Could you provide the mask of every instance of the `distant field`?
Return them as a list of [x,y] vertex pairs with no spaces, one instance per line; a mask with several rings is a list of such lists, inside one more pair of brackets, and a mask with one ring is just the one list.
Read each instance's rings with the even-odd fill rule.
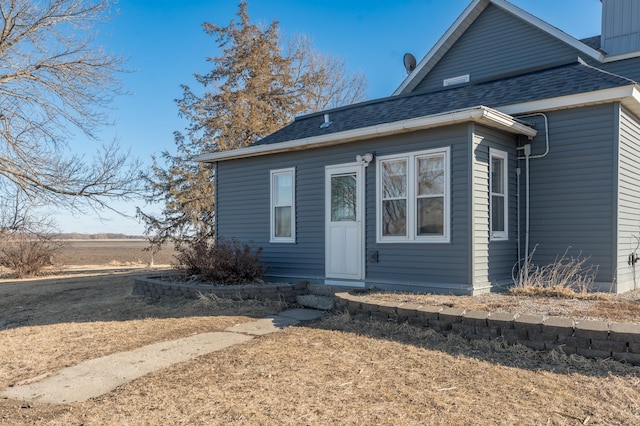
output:
[[[65,246],[54,258],[54,266],[75,265],[102,265],[125,266],[143,264],[149,264],[151,260],[151,253],[143,250],[148,246],[148,242],[144,240],[118,239],[114,240],[103,239],[105,240],[69,240],[65,242]],[[154,265],[167,265],[175,263],[174,255],[176,253],[172,246],[168,246],[153,256]]]

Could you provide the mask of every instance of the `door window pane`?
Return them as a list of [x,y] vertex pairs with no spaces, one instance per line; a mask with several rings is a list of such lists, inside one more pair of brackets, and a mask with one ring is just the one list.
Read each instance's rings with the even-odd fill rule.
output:
[[356,174],[354,173],[343,175],[331,176],[331,221],[337,222],[340,221],[356,221],[356,211],[357,195]]

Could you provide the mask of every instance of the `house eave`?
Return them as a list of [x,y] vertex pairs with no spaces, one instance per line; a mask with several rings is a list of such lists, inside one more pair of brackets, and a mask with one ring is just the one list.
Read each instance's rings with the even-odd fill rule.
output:
[[620,102],[637,116],[640,117],[640,95],[639,86],[635,84],[607,89],[565,96],[515,104],[498,107],[495,109],[507,114],[515,116],[525,113],[549,111],[615,102]]
[[483,106],[478,106],[470,108],[404,120],[324,135],[266,145],[257,145],[233,150],[202,154],[193,159],[199,162],[213,162],[295,151],[344,144],[356,141],[404,133],[467,122],[475,122],[510,133],[531,137],[535,137],[537,131],[526,125],[519,122],[509,115],[491,108]]
[[394,91],[393,95],[398,95],[410,92],[415,88],[465,32],[488,5],[493,4],[558,39],[597,61],[601,62],[615,60],[607,58],[601,53],[555,27],[504,0],[474,0],[465,10],[428,53],[419,63],[414,71],[405,78],[398,88]]

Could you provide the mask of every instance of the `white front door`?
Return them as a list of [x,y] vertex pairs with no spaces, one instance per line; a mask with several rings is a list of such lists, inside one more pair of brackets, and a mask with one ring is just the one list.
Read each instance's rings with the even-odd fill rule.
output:
[[326,243],[326,279],[359,280],[364,280],[364,178],[364,167],[360,164],[349,164],[351,165],[330,166],[326,167],[325,190],[326,196],[325,207],[326,229],[325,233]]

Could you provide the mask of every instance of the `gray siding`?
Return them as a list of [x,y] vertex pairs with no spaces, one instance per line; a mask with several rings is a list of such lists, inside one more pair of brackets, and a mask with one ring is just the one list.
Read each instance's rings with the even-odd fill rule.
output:
[[[479,126],[475,126],[473,145],[472,167],[473,171],[472,212],[473,239],[471,245],[473,272],[472,280],[477,291],[489,290],[491,285],[503,285],[511,282],[511,272],[514,265],[517,261],[517,239],[516,166],[516,137]],[[508,154],[508,190],[507,194],[509,203],[508,228],[508,240],[502,241],[490,241],[490,207],[489,203],[490,195],[490,164],[489,157],[491,148],[503,151]]]
[[443,79],[469,74],[472,82],[523,70],[550,64],[575,60],[580,55],[577,50],[495,6],[490,4],[424,79],[413,91],[419,92],[443,88]]
[[624,60],[601,64],[594,64],[592,61],[591,64],[609,72],[625,77],[629,78],[637,82],[640,82],[640,58],[632,58]]
[[430,291],[458,292],[470,292],[468,254],[469,228],[468,182],[469,128],[466,124],[427,132],[417,132],[409,135],[392,138],[376,147],[376,154],[380,156],[447,146],[451,147],[450,159],[451,171],[451,243],[376,243],[376,170],[373,164],[367,169],[367,231],[366,240],[367,250],[378,251],[379,263],[367,263],[367,281],[378,286],[392,288],[397,285],[427,288],[431,287]]
[[[551,264],[569,248],[568,255],[590,257],[588,263],[598,265],[598,280],[603,286],[611,285],[615,271],[612,256],[615,246],[616,167],[616,134],[617,108],[614,104],[608,104],[553,112],[549,113],[550,152],[545,158],[531,160],[531,206],[530,249],[537,247],[533,261],[537,265]],[[544,151],[542,142],[533,144],[534,154]]]
[[[378,263],[366,263],[366,279],[368,284],[392,288],[398,286],[411,286],[425,290],[456,292],[469,292],[468,253],[469,242],[468,211],[468,177],[469,125],[458,125],[449,127],[319,149],[220,162],[218,166],[218,224],[219,236],[253,242],[264,249],[263,260],[271,266],[268,273],[272,278],[322,280],[325,274],[324,243],[325,220],[324,215],[324,190],[325,166],[353,162],[357,154],[372,152],[380,156],[447,146],[451,147],[452,198],[451,203],[451,244],[412,243],[408,244],[377,244],[376,239],[376,167],[374,161],[366,170],[366,198],[365,202],[366,232],[365,252],[378,251]],[[296,244],[269,243],[269,170],[296,167]]]
[[640,181],[640,121],[623,108],[620,117],[620,138],[618,167],[619,171],[618,192],[619,196],[618,205],[617,276],[618,287],[616,292],[621,292],[638,288],[640,279],[640,262],[633,268],[628,265],[628,257],[635,249],[638,243],[637,238],[640,238],[640,197],[638,193],[638,185]]

